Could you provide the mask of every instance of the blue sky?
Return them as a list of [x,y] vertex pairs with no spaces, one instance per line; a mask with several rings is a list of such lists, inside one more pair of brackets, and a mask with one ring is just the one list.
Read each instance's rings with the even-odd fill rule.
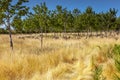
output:
[[108,10],[110,9],[108,8],[114,8],[118,10],[117,16],[120,16],[120,0],[29,0],[29,3],[27,3],[27,7],[28,5],[31,9],[32,12],[32,7],[36,5],[36,4],[40,4],[42,2],[46,2],[47,7],[51,10],[52,10],[56,8],[56,5],[63,5],[61,6],[68,8],[66,9],[73,10],[75,8],[81,9],[79,10],[83,12],[86,8],[86,7],[91,6],[92,7],[94,11],[98,12],[102,12],[103,11],[104,12]]

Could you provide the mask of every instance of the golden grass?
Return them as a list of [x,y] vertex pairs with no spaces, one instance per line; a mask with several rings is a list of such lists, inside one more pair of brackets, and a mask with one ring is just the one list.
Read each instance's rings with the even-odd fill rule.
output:
[[85,38],[79,39],[72,39],[68,40],[58,39],[44,39],[43,51],[42,49],[41,51],[40,44],[41,44],[39,39],[28,39],[22,40],[24,39],[18,39],[14,34],[13,38],[14,44],[14,50],[12,51],[10,50],[9,43],[9,39],[8,35],[0,35],[0,80],[93,80],[93,76],[94,74],[93,70],[94,70],[96,66],[101,66],[101,64],[103,68],[102,75],[104,77],[106,77],[106,80],[113,80],[113,74],[117,72],[116,71],[114,65],[114,60],[110,59],[112,58],[107,57],[107,55],[111,50],[114,45],[115,44],[119,44],[120,42],[120,40],[101,38],[95,38],[95,37],[88,39],[83,39]]

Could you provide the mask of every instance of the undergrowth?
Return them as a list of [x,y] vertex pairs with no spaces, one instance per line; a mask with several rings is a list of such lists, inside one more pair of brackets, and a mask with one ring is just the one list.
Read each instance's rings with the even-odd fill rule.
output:
[[117,71],[117,73],[115,73],[114,78],[115,76],[115,80],[120,80],[120,45],[118,45],[116,44],[113,49],[113,53],[112,51],[113,55],[113,57],[115,62],[115,66]]

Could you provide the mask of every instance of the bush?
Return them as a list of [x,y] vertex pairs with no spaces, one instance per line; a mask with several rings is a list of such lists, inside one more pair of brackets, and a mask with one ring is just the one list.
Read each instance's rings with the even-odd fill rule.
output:
[[[113,52],[113,58],[115,61],[115,66],[119,74],[120,72],[120,45],[118,45],[116,44],[113,49],[112,54]],[[120,75],[119,77],[116,73],[115,75],[115,80],[120,80]]]
[[102,72],[102,66],[96,66],[94,72],[94,80],[101,80],[101,77],[100,76]]
[[9,32],[3,28],[0,28],[0,34],[7,34]]

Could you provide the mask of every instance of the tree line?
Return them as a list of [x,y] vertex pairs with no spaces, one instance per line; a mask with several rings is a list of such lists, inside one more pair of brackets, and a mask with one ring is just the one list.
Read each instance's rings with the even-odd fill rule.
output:
[[[61,5],[57,5],[55,10],[49,10],[45,2],[43,3],[42,3],[33,7],[33,11],[32,13],[28,13],[26,12],[27,16],[22,19],[23,17],[20,15],[25,14],[24,11],[19,14],[19,16],[15,16],[11,24],[11,25],[13,28],[13,32],[18,33],[37,33],[41,32],[41,31],[45,33],[50,32],[70,32],[68,31],[78,32],[84,30],[98,31],[105,30],[105,31],[110,30],[119,30],[120,26],[120,17],[117,17],[116,15],[118,11],[114,8],[110,8],[108,11],[104,12],[96,13],[93,9],[93,8],[89,6],[82,12],[77,8],[76,8],[72,10],[68,10],[67,8],[63,8]],[[0,31],[4,31],[2,30],[0,30]],[[7,28],[6,29],[7,31]]]

